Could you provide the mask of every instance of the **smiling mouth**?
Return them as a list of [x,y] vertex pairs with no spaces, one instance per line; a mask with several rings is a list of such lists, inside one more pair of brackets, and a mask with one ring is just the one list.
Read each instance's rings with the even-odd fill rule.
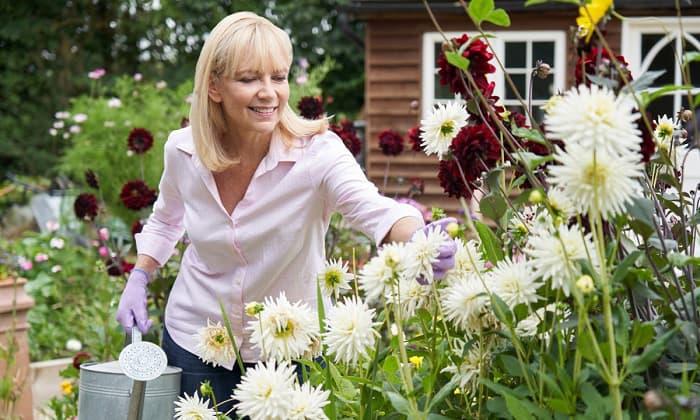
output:
[[249,107],[247,108],[258,114],[262,116],[269,116],[273,114],[278,108],[279,107]]

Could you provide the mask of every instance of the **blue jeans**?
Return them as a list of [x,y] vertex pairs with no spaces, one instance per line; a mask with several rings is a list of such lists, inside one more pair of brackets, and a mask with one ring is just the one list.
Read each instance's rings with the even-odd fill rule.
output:
[[[223,414],[232,408],[234,400],[224,404],[220,402],[230,399],[234,389],[241,381],[241,373],[238,363],[234,364],[233,371],[220,366],[214,367],[204,362],[197,356],[182,348],[173,341],[165,327],[164,329],[162,347],[168,359],[168,365],[182,368],[180,391],[181,397],[186,393],[191,397],[195,391],[201,396],[199,389],[201,382],[208,380],[213,388],[216,400],[220,404],[217,410]],[[302,383],[302,365],[294,362],[299,383]],[[254,367],[255,363],[243,363],[246,369]],[[233,411],[229,416],[236,419]]]

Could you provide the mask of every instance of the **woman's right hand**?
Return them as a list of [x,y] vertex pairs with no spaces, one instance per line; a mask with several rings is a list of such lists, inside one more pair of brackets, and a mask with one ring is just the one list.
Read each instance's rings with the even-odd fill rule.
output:
[[121,296],[117,312],[116,319],[120,323],[127,333],[131,333],[131,329],[135,324],[142,333],[146,334],[152,325],[152,321],[148,318],[147,303],[147,286],[149,282],[149,276],[147,272],[141,269],[133,269],[131,273]]

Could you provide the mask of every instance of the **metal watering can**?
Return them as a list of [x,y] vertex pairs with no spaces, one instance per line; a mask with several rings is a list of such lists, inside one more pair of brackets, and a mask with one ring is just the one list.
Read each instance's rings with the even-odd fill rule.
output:
[[118,361],[102,363],[86,363],[81,365],[79,392],[78,420],[120,419],[137,420],[169,420],[173,418],[174,404],[180,392],[180,382],[181,368],[167,366],[167,357],[161,348],[153,343],[141,341],[141,334],[135,326],[132,330],[131,343],[122,350]]

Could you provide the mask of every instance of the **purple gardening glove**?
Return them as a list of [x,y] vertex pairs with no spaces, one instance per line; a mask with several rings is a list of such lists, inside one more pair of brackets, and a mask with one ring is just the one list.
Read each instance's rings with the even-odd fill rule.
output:
[[[457,250],[457,246],[454,240],[450,239],[442,244],[439,249],[439,253],[437,257],[437,261],[432,264],[434,278],[438,280],[444,278],[448,271],[455,266],[455,255]],[[455,218],[449,217],[438,220],[427,225],[415,232],[423,231],[426,235],[429,230],[439,229],[446,232],[446,228],[450,223],[454,223],[458,222]],[[426,280],[419,277],[418,282],[422,284],[427,284]]]
[[135,324],[143,334],[146,334],[152,325],[152,321],[148,318],[147,305],[147,287],[150,277],[146,271],[139,269],[133,269],[130,274],[129,278],[120,299],[116,317],[117,321],[120,323],[127,333],[131,333],[131,329]]

